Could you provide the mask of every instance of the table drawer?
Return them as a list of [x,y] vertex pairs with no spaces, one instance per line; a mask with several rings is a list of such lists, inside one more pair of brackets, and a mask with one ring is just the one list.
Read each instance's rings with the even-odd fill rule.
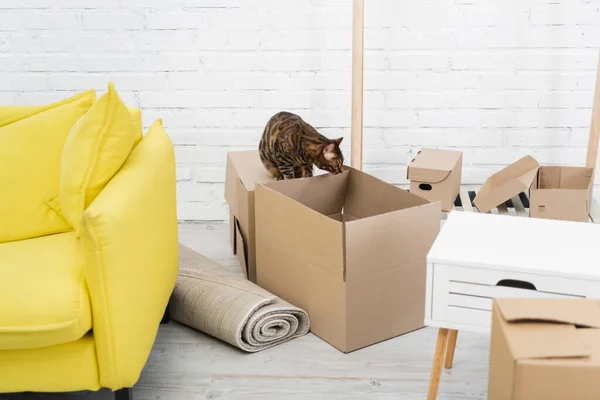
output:
[[431,320],[461,325],[487,328],[491,327],[491,320],[492,298],[598,298],[600,294],[600,282],[586,280],[562,278],[555,278],[550,276],[466,267],[440,264],[433,264],[432,283],[430,290]]

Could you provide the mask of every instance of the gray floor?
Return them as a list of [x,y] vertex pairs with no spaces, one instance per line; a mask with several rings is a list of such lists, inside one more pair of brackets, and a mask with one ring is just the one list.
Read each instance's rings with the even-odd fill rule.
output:
[[[161,328],[150,358],[133,392],[135,400],[244,399],[265,400],[290,400],[320,399],[343,400],[426,399],[431,365],[437,331],[427,328],[345,355],[311,334],[256,354],[246,354],[228,345],[176,323],[172,322]],[[486,399],[489,336],[465,333],[459,335],[454,368],[444,371],[438,397],[439,400]],[[215,224],[186,224],[180,226],[180,242],[236,271],[240,268],[230,252],[227,225]],[[0,395],[0,399],[57,400],[105,400],[112,399],[110,391],[101,391],[97,393],[80,393],[49,395],[41,394],[22,394]]]

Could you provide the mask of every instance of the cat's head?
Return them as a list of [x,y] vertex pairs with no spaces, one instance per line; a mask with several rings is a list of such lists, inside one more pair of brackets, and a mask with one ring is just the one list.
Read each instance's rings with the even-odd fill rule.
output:
[[344,169],[343,165],[344,159],[342,152],[340,148],[340,144],[344,138],[339,138],[337,139],[332,139],[327,143],[320,146],[319,152],[319,156],[316,164],[318,168],[329,172],[333,174],[337,174],[342,173]]

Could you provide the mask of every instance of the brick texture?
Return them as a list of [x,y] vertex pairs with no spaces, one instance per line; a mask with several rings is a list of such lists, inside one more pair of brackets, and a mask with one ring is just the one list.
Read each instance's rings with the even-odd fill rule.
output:
[[[298,113],[329,137],[345,136],[344,149],[349,160],[351,37],[352,12],[350,0],[84,0],[1,0],[0,5],[0,101],[5,104],[47,103],[91,87],[103,92],[111,79],[124,100],[143,109],[145,128],[160,117],[176,145],[179,218],[183,220],[226,220],[228,211],[222,194],[227,151],[256,148],[266,120],[281,108]],[[365,20],[365,63],[364,170],[386,181],[405,187],[407,162],[424,145],[464,150],[464,184],[479,185],[489,174],[528,153],[547,164],[584,165],[600,37],[600,0],[367,0]]]

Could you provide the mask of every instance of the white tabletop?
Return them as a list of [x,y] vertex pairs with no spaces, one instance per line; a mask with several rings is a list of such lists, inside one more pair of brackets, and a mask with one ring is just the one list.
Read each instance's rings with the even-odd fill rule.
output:
[[428,262],[519,272],[526,272],[547,275],[596,280],[600,280],[600,237],[600,224],[586,223],[468,212],[452,211],[437,238],[428,255]]

